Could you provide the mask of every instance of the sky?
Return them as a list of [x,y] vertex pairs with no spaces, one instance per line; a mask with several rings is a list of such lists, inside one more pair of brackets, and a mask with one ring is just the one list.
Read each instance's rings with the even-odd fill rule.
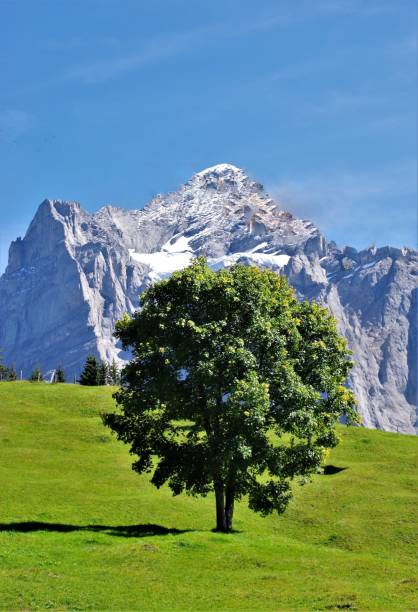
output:
[[327,238],[362,249],[374,244],[416,247],[417,61],[417,9],[415,0],[152,0],[0,0],[0,272],[6,267],[9,242],[25,232],[40,202],[46,198],[76,200],[91,213],[109,202],[125,208],[140,208],[155,194],[175,190],[195,172],[218,163],[233,163],[263,184],[280,206],[317,224]]

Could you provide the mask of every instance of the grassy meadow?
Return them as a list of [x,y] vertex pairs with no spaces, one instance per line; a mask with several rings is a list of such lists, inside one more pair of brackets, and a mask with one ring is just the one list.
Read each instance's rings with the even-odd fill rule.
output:
[[118,443],[100,421],[99,413],[113,407],[112,388],[0,382],[0,609],[224,610],[238,608],[242,610],[412,610],[418,608],[416,561],[417,501],[417,437],[341,427],[341,444],[329,454],[327,474],[316,476],[310,484],[296,488],[294,497],[285,515],[263,518],[249,511],[243,502],[237,505],[234,525],[237,532],[227,535],[212,532],[215,518],[214,498],[173,497],[167,487],[158,491],[129,468],[132,460],[125,445]]

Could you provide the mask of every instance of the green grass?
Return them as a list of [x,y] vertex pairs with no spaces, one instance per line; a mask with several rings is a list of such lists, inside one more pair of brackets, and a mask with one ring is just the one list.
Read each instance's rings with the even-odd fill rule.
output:
[[0,383],[0,606],[4,609],[170,609],[313,610],[346,609],[411,610],[417,607],[417,580],[414,574],[417,516],[417,438],[362,429],[341,428],[342,442],[331,454],[327,463],[346,469],[330,475],[317,475],[312,483],[296,489],[295,496],[284,516],[263,518],[250,512],[243,503],[237,505],[235,527],[239,532],[227,536],[211,532],[214,522],[213,498],[172,497],[168,489],[158,491],[129,469],[131,460],[126,447],[116,441],[102,425],[98,413],[112,408],[111,389],[23,383]]

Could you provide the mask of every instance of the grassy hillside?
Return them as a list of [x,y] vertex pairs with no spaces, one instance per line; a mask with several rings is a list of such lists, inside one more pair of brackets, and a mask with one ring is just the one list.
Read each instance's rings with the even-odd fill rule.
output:
[[250,512],[243,503],[237,506],[235,526],[239,533],[223,535],[210,532],[214,524],[213,498],[196,499],[185,496],[173,498],[167,489],[158,491],[130,470],[130,457],[125,446],[115,441],[101,423],[98,412],[112,408],[111,389],[23,383],[0,383],[0,607],[8,609],[230,609],[355,609],[404,610],[416,607],[418,583],[414,574],[417,514],[417,438],[361,429],[341,429],[342,444],[330,454],[328,464],[345,469],[316,477],[311,484],[299,488],[286,514],[264,519]]

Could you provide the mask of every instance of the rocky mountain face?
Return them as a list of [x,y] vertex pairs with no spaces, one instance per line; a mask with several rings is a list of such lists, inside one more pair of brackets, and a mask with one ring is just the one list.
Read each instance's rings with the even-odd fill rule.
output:
[[389,247],[359,251],[349,247],[341,249],[326,240],[311,222],[298,219],[283,210],[266,194],[261,185],[253,181],[241,170],[229,164],[220,164],[196,174],[175,193],[155,196],[144,209],[128,211],[108,205],[94,214],[88,214],[75,202],[45,200],[40,206],[24,238],[15,240],[10,247],[8,268],[0,280],[0,345],[6,361],[27,375],[37,364],[45,371],[63,364],[69,377],[78,376],[87,354],[94,353],[106,361],[127,359],[112,336],[115,323],[125,311],[132,312],[138,307],[140,294],[150,283],[188,264],[193,256],[204,255],[215,270],[238,261],[269,268],[286,275],[300,298],[316,299],[327,306],[335,316],[354,354],[355,365],[349,382],[354,387],[365,426],[409,433],[417,432],[417,362],[418,272],[416,251]]

